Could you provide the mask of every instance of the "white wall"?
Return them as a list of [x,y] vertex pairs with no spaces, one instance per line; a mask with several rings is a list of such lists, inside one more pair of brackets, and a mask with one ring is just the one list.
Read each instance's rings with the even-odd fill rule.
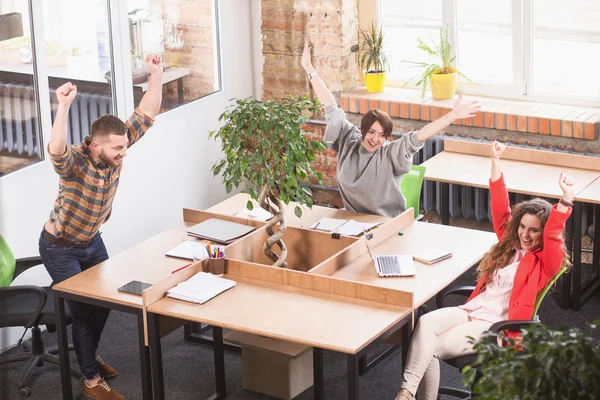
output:
[[[226,194],[223,186],[218,178],[213,178],[210,168],[221,156],[219,144],[212,139],[208,141],[208,133],[219,127],[218,118],[231,99],[252,96],[253,92],[253,77],[251,54],[250,0],[219,0],[223,91],[214,94],[158,116],[154,126],[143,139],[129,150],[121,177],[120,186],[113,205],[113,216],[101,230],[110,255],[116,254],[181,221],[183,207],[204,209],[224,199]],[[10,245],[17,258],[38,255],[37,243],[42,226],[47,219],[58,189],[58,179],[48,160],[0,178],[0,233]],[[0,349],[4,348],[18,340],[22,331],[16,335],[0,331]]]

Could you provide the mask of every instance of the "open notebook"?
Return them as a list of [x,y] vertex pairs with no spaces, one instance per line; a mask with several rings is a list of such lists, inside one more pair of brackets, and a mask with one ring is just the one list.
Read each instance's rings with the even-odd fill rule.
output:
[[204,272],[198,272],[190,278],[167,291],[167,296],[172,298],[200,304],[204,303],[221,293],[235,286],[236,282],[232,280],[226,279]]

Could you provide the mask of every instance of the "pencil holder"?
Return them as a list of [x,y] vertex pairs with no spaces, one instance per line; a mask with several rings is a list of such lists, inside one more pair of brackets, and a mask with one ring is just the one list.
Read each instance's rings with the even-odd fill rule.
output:
[[214,275],[221,276],[224,274],[225,263],[225,259],[223,255],[222,257],[218,258],[209,258],[209,261],[210,273]]

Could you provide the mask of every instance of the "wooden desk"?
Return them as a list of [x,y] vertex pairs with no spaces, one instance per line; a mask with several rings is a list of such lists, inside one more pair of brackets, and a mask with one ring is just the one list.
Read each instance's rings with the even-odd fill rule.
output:
[[[593,248],[593,255],[592,268],[596,270],[595,275],[585,282],[582,282],[581,268],[574,268],[573,273],[572,284],[571,307],[575,310],[579,310],[583,304],[585,304],[600,287],[600,240],[595,238]],[[593,204],[594,210],[594,226],[596,230],[600,230],[600,195],[600,179],[598,179],[578,193],[575,197],[575,201],[581,203],[588,203]]]
[[[185,260],[167,257],[163,254],[182,241],[186,236],[186,231],[177,229],[169,229],[113,257],[54,286],[55,300],[55,308],[57,312],[57,331],[59,348],[64,350],[68,347],[65,322],[65,313],[64,303],[65,299],[95,305],[136,315],[138,319],[138,330],[141,374],[144,399],[151,399],[151,376],[149,350],[145,345],[142,297],[117,291],[117,288],[133,280],[137,280],[153,284],[165,278],[174,270],[190,262]],[[63,399],[72,399],[72,389],[68,363],[61,358],[61,376]],[[67,351],[64,360],[69,360]]]
[[403,235],[393,237],[372,249],[373,255],[394,254],[407,254],[411,255],[431,248],[433,244],[453,253],[452,258],[430,265],[415,261],[416,275],[412,277],[405,277],[379,278],[368,255],[364,254],[356,260],[334,272],[331,276],[338,278],[365,283],[376,286],[413,293],[413,308],[418,308],[442,290],[470,268],[478,263],[483,255],[498,241],[494,233],[420,222],[415,222],[402,231]]
[[[555,152],[514,147],[508,146],[505,151],[501,160],[501,165],[508,191],[533,196],[559,198],[562,193],[558,184],[558,180],[561,172],[570,176],[577,180],[579,189],[586,188],[600,176],[600,158]],[[442,224],[449,225],[449,184],[455,184],[488,189],[491,165],[490,152],[491,143],[481,143],[450,139],[445,139],[444,144],[444,151],[431,158],[421,165],[426,167],[425,179],[441,183]],[[576,196],[572,219],[568,229],[573,240],[572,259],[574,270],[581,272],[581,202]],[[569,275],[562,278],[561,300],[559,305],[565,310],[571,306],[571,284]],[[575,164],[579,168],[572,168]]]
[[[374,288],[318,276],[309,277],[301,272],[262,267],[244,272],[228,266],[228,270],[237,273],[228,273],[223,277],[237,281],[237,285],[201,306],[168,298],[162,298],[148,307],[148,329],[152,363],[154,395],[155,400],[164,400],[164,382],[160,339],[161,335],[161,316],[208,324],[213,327],[217,392],[211,399],[225,398],[224,362],[222,348],[222,329],[224,328],[312,346],[315,380],[315,399],[323,399],[323,349],[344,353],[348,358],[348,399],[358,399],[358,360],[377,339],[384,338],[402,328],[404,361],[412,328],[412,308],[370,300],[364,300],[334,293],[347,291],[348,285],[365,290]],[[275,280],[285,279],[273,275],[302,276],[313,280],[314,291],[302,287],[305,283],[293,283],[290,277],[288,284],[269,282],[262,279]],[[254,273],[252,278],[239,274]]]

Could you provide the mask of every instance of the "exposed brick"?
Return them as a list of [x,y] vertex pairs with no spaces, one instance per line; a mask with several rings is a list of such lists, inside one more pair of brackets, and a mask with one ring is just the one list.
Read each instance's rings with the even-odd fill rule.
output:
[[421,105],[420,115],[420,119],[422,120],[429,121],[430,119],[430,107],[426,105]]
[[550,135],[555,136],[560,136],[561,134],[561,122],[563,121],[556,119],[550,119]]
[[389,108],[389,102],[386,100],[380,100],[380,109],[385,112],[389,114],[390,113]]
[[389,113],[391,117],[400,117],[400,105],[396,102],[390,102],[389,111],[390,109]]
[[572,137],[573,135],[573,125],[572,121],[568,121],[564,120],[562,122],[562,131],[561,135],[565,137]]
[[517,115],[517,128],[516,130],[520,132],[526,132],[527,130],[527,117],[523,115]]
[[418,104],[410,104],[409,109],[409,118],[412,119],[416,119],[416,120],[420,119],[420,105]]
[[369,110],[369,103],[367,99],[363,98],[362,97],[359,101],[359,110],[361,114],[364,114],[368,112]]
[[539,123],[539,131],[538,131],[540,134],[547,135],[550,133],[550,120],[547,118],[540,118],[538,119]]
[[409,103],[403,102],[401,103],[399,103],[399,117],[402,118],[409,118]]
[[369,108],[372,109],[379,109],[379,101],[377,100],[370,100],[369,103]]
[[493,128],[494,124],[494,113],[490,112],[484,112],[483,115],[483,126],[487,128]]
[[573,124],[573,137],[579,139],[580,139],[584,138],[583,127],[583,122],[579,121],[575,121]]
[[506,129],[506,114],[500,113],[496,113],[495,116],[495,128],[499,130],[503,130]]
[[595,131],[596,131],[595,127],[596,123],[586,122],[584,124],[584,135],[585,139],[590,140],[594,140],[596,139],[596,135]]
[[506,116],[506,129],[511,131],[515,131],[517,127],[516,115],[510,114]]

